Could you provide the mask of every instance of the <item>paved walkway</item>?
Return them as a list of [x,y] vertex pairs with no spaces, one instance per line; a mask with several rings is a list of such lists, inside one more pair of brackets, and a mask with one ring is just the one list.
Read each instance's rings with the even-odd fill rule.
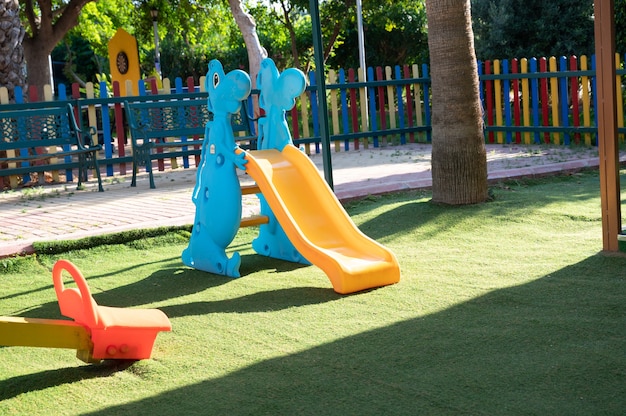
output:
[[[140,176],[136,188],[130,188],[130,176],[103,178],[105,192],[98,193],[93,183],[87,184],[86,189],[78,191],[74,184],[50,185],[0,193],[0,258],[17,254],[32,252],[32,244],[37,241],[68,240],[135,229],[192,224],[195,211],[191,196],[195,181],[196,168],[158,172],[155,176],[157,189],[149,189],[147,175]],[[431,185],[430,159],[431,145],[411,144],[402,146],[364,149],[348,152],[332,153],[333,175],[335,192],[340,200],[410,189],[428,189]],[[487,145],[489,179],[493,181],[505,178],[536,176],[560,171],[599,166],[597,148],[561,148],[537,146],[517,146]],[[258,212],[257,197],[244,195],[244,217]],[[310,156],[322,172],[322,157],[318,154]],[[239,178],[243,184],[251,181],[242,171]]]

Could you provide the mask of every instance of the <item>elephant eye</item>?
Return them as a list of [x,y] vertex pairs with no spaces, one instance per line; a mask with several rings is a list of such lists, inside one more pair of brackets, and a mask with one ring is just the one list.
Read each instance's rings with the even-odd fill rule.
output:
[[220,81],[220,79],[219,74],[215,73],[213,76],[213,86],[214,88],[218,86]]

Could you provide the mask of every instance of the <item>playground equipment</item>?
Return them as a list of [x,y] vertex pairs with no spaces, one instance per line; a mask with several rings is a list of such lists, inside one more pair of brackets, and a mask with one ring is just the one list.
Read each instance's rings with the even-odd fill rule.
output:
[[255,180],[260,191],[261,215],[268,220],[261,222],[259,235],[253,242],[253,247],[258,254],[305,264],[313,263],[327,274],[336,292],[346,294],[395,283],[400,279],[399,263],[393,253],[361,232],[352,221],[307,155],[294,147],[284,113],[294,106],[296,97],[304,91],[306,79],[301,70],[289,69],[280,74],[269,57],[262,62],[257,81],[260,91],[259,104],[266,114],[259,122],[259,150],[246,152],[236,146],[230,125],[230,116],[238,110],[238,104],[249,92],[249,76],[238,69],[225,75],[218,61],[210,62],[207,87],[209,104],[214,113],[214,120],[207,126],[193,199],[196,206],[196,217],[189,245],[182,255],[184,264],[201,270],[239,278],[240,255],[236,253],[229,259],[224,250],[232,242],[240,225],[242,192],[236,172],[237,167],[244,170]]
[[[106,359],[140,360],[150,358],[154,342],[159,331],[171,331],[171,325],[168,318],[162,311],[155,309],[129,309],[101,306],[96,303],[82,274],[75,265],[66,260],[58,260],[53,267],[53,282],[62,315],[75,319],[74,321],[12,317],[0,317],[0,345],[9,346],[25,346],[76,349],[78,358],[87,363],[94,363]],[[78,288],[65,288],[62,275],[64,270],[70,273]]]
[[[284,113],[295,105],[295,99],[303,93],[306,87],[306,79],[303,73],[295,68],[286,69],[281,75],[271,59],[265,59],[261,63],[257,79],[257,87],[260,88],[259,105],[265,112],[265,117],[259,119],[259,127],[258,150],[274,149],[281,151],[287,146],[292,144],[291,134]],[[260,214],[268,218],[268,222],[260,226],[259,235],[252,243],[254,250],[258,253],[266,256],[309,265],[310,263],[294,246],[271,209],[264,195],[260,192],[258,196],[260,203]]]
[[213,120],[207,123],[195,185],[192,195],[192,200],[196,207],[193,229],[188,246],[182,253],[182,260],[185,265],[201,270],[239,278],[240,254],[236,253],[229,259],[226,254],[225,249],[234,238],[238,230],[242,211],[242,193],[235,167],[243,168],[245,162],[243,155],[236,155],[234,151],[236,147],[230,117],[240,109],[241,101],[247,97],[251,90],[251,82],[249,76],[241,70],[233,70],[226,75],[220,62],[213,59],[209,64],[209,68],[206,79],[206,89],[208,93],[208,108],[213,114]]

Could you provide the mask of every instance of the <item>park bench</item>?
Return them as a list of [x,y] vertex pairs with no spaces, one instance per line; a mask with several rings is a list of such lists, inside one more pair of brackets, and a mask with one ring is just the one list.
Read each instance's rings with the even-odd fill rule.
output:
[[[199,156],[205,133],[205,126],[212,118],[212,114],[208,109],[206,96],[183,99],[172,97],[154,96],[147,100],[134,102],[125,101],[124,105],[131,137],[133,170],[131,186],[136,186],[136,176],[139,169],[144,166],[149,175],[150,188],[155,188],[151,162],[158,159],[175,158],[181,156]],[[240,147],[247,149],[256,148],[256,137],[251,133],[250,122],[244,100],[239,115],[232,120],[233,131]]]
[[40,183],[44,172],[78,167],[78,188],[80,189],[83,181],[87,180],[89,168],[93,169],[98,182],[99,192],[103,190],[96,152],[102,149],[100,145],[93,145],[92,138],[95,133],[93,128],[80,128],[76,118],[75,109],[71,103],[60,101],[22,104],[9,104],[0,106],[0,176],[7,177],[18,175],[27,175],[33,172],[41,172]]

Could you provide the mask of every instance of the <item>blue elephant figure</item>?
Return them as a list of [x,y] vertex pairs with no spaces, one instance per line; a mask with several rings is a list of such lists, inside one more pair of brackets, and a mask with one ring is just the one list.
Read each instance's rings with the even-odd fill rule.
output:
[[240,110],[241,102],[249,96],[251,89],[251,81],[249,75],[240,70],[234,70],[225,75],[221,62],[213,59],[209,64],[205,85],[208,95],[208,108],[213,114],[213,120],[207,123],[192,200],[196,207],[194,223],[188,247],[182,252],[182,260],[185,265],[208,272],[239,278],[240,255],[237,251],[229,259],[225,250],[235,237],[240,225],[242,210],[242,194],[236,168],[245,169],[245,154],[235,154],[236,145],[231,123],[232,115]]
[[[292,109],[295,104],[295,99],[301,95],[306,87],[306,78],[303,72],[294,68],[290,68],[280,73],[272,59],[266,58],[261,63],[259,72],[257,76],[257,86],[260,90],[259,105],[265,112],[265,116],[259,119],[259,150],[274,149],[282,152],[285,146],[293,144],[291,134],[285,117],[286,111]],[[260,226],[259,235],[252,243],[253,249],[259,254],[292,262],[310,264],[295,248],[280,225],[263,195],[259,194],[261,215],[268,216],[268,223]]]
[[306,78],[303,72],[295,68],[288,68],[280,74],[272,58],[266,58],[261,63],[259,72],[257,76],[257,86],[260,90],[259,105],[265,112],[265,116],[259,119],[259,150],[272,149],[282,151],[286,145],[293,144],[291,134],[285,116],[286,111],[292,109],[295,104],[295,99],[303,93],[306,87]]

